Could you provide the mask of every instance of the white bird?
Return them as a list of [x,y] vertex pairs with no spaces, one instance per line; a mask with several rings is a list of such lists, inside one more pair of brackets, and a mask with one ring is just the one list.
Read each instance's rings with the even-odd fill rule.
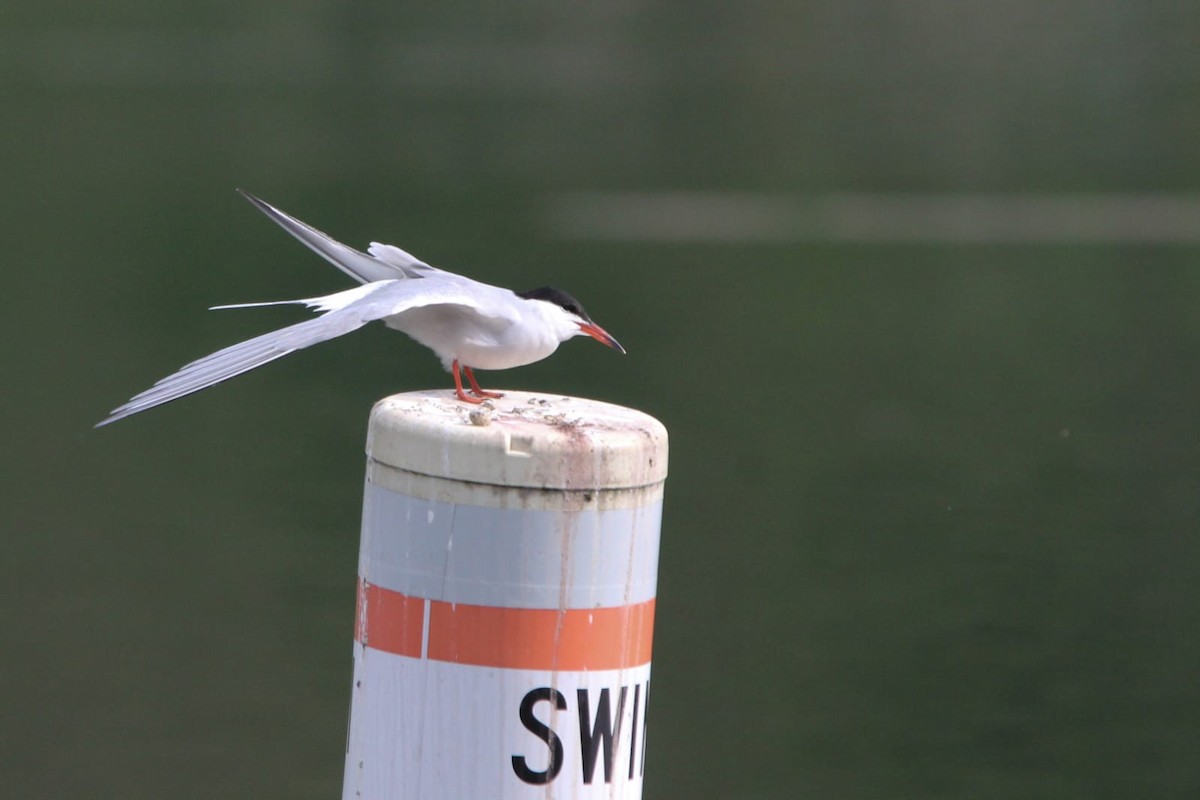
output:
[[[590,318],[579,303],[564,291],[547,287],[516,293],[431,266],[395,246],[372,242],[366,254],[353,249],[240,189],[240,193],[294,237],[363,285],[317,298],[217,306],[214,310],[300,303],[322,312],[321,316],[244,341],[194,361],[112,411],[96,428],[196,392],[306,347],[353,331],[377,319],[433,350],[454,378],[456,398],[469,404],[502,394],[481,390],[473,369],[500,370],[533,363],[551,355],[563,341],[584,334],[624,354],[624,348]],[[474,397],[464,392],[461,374],[466,376]]]

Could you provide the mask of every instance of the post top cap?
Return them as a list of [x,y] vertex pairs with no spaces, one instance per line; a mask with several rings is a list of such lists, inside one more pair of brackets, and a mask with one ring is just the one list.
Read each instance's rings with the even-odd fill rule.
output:
[[640,411],[600,401],[551,394],[510,391],[480,407],[462,403],[447,390],[427,390],[393,395],[379,401],[372,409],[366,454],[373,460],[390,467],[432,477],[507,487],[544,489],[593,490],[633,488],[660,483],[666,478],[668,439],[665,427],[656,419]]

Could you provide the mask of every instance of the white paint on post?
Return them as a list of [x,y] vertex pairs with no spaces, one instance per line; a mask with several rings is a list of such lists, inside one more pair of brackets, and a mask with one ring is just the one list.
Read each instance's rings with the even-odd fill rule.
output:
[[442,392],[417,392],[389,397],[375,406],[370,423],[354,652],[355,665],[343,800],[395,798],[640,798],[642,788],[661,507],[667,460],[667,434],[661,423],[640,412],[596,401],[510,392],[482,416]]

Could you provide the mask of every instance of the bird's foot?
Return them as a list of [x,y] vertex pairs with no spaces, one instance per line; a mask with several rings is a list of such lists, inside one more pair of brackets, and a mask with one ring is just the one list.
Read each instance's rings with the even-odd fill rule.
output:
[[455,394],[458,400],[468,403],[477,405],[484,403],[484,398],[480,397],[473,397],[467,394],[460,388],[456,388]]
[[474,370],[469,367],[463,367],[463,371],[468,379],[471,388],[471,392],[480,398],[498,398],[503,397],[503,393],[482,390],[474,374]]

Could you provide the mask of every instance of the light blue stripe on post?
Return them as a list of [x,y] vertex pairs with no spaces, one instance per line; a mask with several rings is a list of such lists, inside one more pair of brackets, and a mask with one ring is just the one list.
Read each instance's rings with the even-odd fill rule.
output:
[[503,509],[415,498],[368,482],[365,492],[359,575],[369,583],[408,595],[452,602],[501,607],[558,609],[622,606],[648,601],[655,596],[661,499],[641,507],[571,511],[511,508]]

